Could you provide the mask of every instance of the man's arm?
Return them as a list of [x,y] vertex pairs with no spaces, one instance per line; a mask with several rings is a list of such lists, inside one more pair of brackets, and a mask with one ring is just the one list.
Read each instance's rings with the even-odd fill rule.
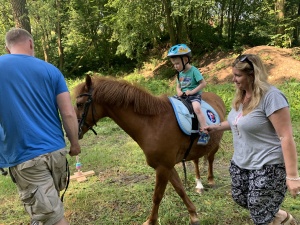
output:
[[73,106],[71,100],[69,92],[64,92],[58,95],[57,96],[57,101],[59,109],[62,119],[64,129],[66,133],[67,137],[70,142],[70,150],[69,154],[72,156],[78,155],[81,152],[80,147],[78,140],[78,123],[75,111]]

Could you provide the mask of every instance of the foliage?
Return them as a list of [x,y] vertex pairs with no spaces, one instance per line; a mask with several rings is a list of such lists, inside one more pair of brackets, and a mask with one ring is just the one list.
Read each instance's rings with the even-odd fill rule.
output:
[[111,41],[118,41],[119,43],[116,54],[121,54],[125,53],[127,57],[137,59],[138,63],[144,61],[145,54],[149,46],[150,45],[155,46],[155,44],[158,40],[157,37],[161,36],[162,31],[160,25],[161,27],[161,21],[162,19],[161,14],[157,13],[157,8],[159,8],[158,1],[136,0],[126,2],[121,0],[109,0],[106,6],[113,10],[114,13],[110,14],[105,21],[113,30],[111,37]]
[[279,88],[286,96],[289,102],[292,121],[300,121],[300,113],[299,115],[300,109],[300,88],[299,81],[297,81],[294,79],[286,81],[284,83],[279,86]]
[[[12,13],[13,15],[11,5],[10,6],[9,1],[0,0],[0,6],[1,4],[0,11],[0,39],[3,43],[3,45],[0,45],[0,46],[4,46],[5,34],[5,32],[15,25],[14,24]],[[0,55],[4,54],[6,53],[5,48],[0,47]]]
[[35,53],[36,57],[43,58],[47,61],[53,62],[54,64],[59,65],[58,60],[59,56],[57,54],[57,38],[55,30],[55,26],[57,22],[57,10],[49,10],[54,4],[54,0],[43,2],[45,1],[32,1],[28,8],[31,20],[32,27],[32,33],[33,37],[40,37],[35,39]]
[[[230,1],[224,0],[205,1],[191,0],[183,2],[179,0],[150,1],[144,0],[123,1],[119,0],[95,0],[91,1],[81,0],[57,0],[41,1],[27,0],[27,5],[32,31],[35,41],[36,56],[45,60],[59,67],[67,77],[81,76],[88,71],[98,72],[117,76],[124,73],[133,72],[135,68],[141,68],[144,61],[152,54],[161,59],[164,52],[159,49],[167,49],[173,44],[181,42],[187,43],[192,49],[195,56],[221,48],[240,49],[245,45],[251,46],[268,44],[276,46],[289,47],[299,45],[299,18],[297,10],[300,6],[296,0],[287,1],[284,6],[284,17],[279,20],[274,1],[266,0],[245,1],[239,0]],[[1,7],[0,12],[0,37],[4,38],[5,31],[14,26],[13,12],[9,1],[0,0]],[[4,54],[5,50],[1,48],[0,53]],[[15,4],[22,0],[13,0]]]
[[[108,42],[112,34],[112,29],[104,23],[104,20],[109,14],[105,8],[106,0],[99,0],[91,1],[77,0],[72,2],[69,12],[70,14],[70,19],[68,29],[68,34],[65,42],[68,47],[66,50],[66,57],[71,59],[67,65],[66,63],[66,71],[69,71],[69,75],[81,75],[88,71],[93,71],[105,73],[112,73],[116,71],[120,71],[128,65],[132,64],[132,60],[128,59],[122,55],[116,55],[117,46],[116,42]],[[76,26],[76,30],[72,28]]]

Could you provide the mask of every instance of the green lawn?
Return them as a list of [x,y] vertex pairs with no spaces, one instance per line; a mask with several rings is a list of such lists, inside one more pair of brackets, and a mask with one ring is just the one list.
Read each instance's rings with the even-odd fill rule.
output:
[[[96,175],[88,177],[87,181],[80,183],[72,180],[65,196],[65,214],[72,225],[80,225],[84,224],[95,225],[136,225],[145,222],[151,209],[155,178],[154,170],[147,166],[143,152],[133,140],[110,119],[102,119],[95,128],[98,134],[96,137],[92,132],[88,132],[81,141],[82,151],[80,158],[82,165],[82,171],[94,171]],[[216,156],[214,167],[216,185],[214,189],[208,188],[206,180],[207,172],[207,165],[201,161],[201,170],[203,182],[206,190],[201,196],[194,191],[195,185],[193,167],[192,163],[187,162],[187,182],[186,189],[189,196],[196,206],[200,221],[202,225],[240,225],[253,224],[247,211],[243,209],[233,202],[230,193],[230,182],[228,166],[233,150],[230,132],[225,132],[221,147]],[[16,188],[8,176],[0,176],[0,225],[29,225],[29,219],[19,200]],[[172,187],[168,185],[159,210],[159,225],[176,225],[189,224],[188,213],[183,203]],[[288,96],[290,101],[293,120],[294,135],[298,148],[298,161],[300,161],[300,127],[298,109],[300,105],[298,99],[293,97],[300,95],[300,91],[293,89],[293,96]],[[292,213],[300,222],[300,197],[292,199],[288,193],[282,207]],[[224,84],[217,87],[209,87],[209,89],[216,92],[223,97],[229,110],[232,94],[232,85]],[[76,172],[75,163],[75,157],[68,157],[72,174]],[[183,166],[179,164],[175,166],[184,182]],[[283,88],[288,94],[291,87],[287,85]]]

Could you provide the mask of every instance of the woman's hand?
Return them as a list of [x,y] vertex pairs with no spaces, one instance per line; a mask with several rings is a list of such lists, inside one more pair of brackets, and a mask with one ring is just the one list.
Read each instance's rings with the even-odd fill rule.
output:
[[291,180],[287,178],[286,182],[287,184],[287,186],[291,195],[295,198],[297,197],[298,194],[300,198],[300,179],[298,180]]

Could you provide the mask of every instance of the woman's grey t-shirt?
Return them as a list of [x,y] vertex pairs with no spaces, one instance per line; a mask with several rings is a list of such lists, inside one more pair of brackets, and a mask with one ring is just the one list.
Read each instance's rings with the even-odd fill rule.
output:
[[268,117],[276,111],[283,108],[288,107],[288,102],[284,94],[272,85],[271,87],[262,99],[258,107],[246,115],[242,117],[242,109],[243,105],[241,104],[238,111],[232,108],[228,116],[228,121],[232,131],[234,148],[233,161],[241,168],[252,170],[261,168],[265,165],[278,164],[284,163],[280,139]]

